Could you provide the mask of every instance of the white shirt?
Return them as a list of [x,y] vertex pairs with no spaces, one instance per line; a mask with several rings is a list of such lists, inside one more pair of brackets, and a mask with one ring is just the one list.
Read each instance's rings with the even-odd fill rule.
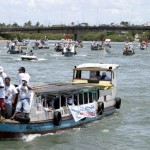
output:
[[17,77],[19,82],[19,85],[23,84],[22,83],[22,79],[25,78],[26,78],[28,85],[31,79],[30,75],[27,73],[19,73]]
[[30,98],[30,93],[27,86],[20,85],[15,89],[19,90],[19,100],[28,99]]
[[6,100],[6,97],[4,101],[6,103],[12,104],[13,96],[14,95],[18,93],[14,85],[10,84],[9,86],[5,86],[5,98],[6,96],[8,97]]
[[1,72],[0,75],[1,78],[2,76],[3,81],[4,83],[4,81],[7,76],[7,74],[3,72]]
[[0,98],[5,98],[5,92],[4,85],[2,77],[0,77],[0,88],[1,86],[0,91]]

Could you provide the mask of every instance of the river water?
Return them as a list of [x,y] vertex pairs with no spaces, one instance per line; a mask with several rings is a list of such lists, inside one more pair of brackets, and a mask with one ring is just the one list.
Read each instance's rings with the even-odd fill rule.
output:
[[150,48],[142,51],[138,47],[138,43],[134,43],[135,55],[131,56],[126,56],[122,55],[124,43],[113,42],[112,45],[111,53],[105,53],[98,51],[90,51],[90,42],[84,42],[84,48],[77,48],[77,55],[72,57],[64,57],[59,53],[54,51],[54,43],[57,41],[49,41],[50,49],[48,50],[33,50],[39,59],[38,61],[20,61],[20,55],[7,54],[6,42],[0,42],[0,65],[3,66],[4,70],[11,78],[12,84],[17,82],[16,78],[19,67],[24,66],[32,78],[31,85],[38,85],[50,83],[71,81],[72,77],[72,68],[76,65],[83,63],[93,62],[114,63],[121,65],[118,70],[118,95],[122,100],[122,104],[121,109],[117,110],[113,115],[105,117],[100,120],[90,123],[80,127],[59,132],[55,134],[39,135],[34,135],[24,136],[22,139],[5,141],[0,141],[0,150],[85,150],[83,149],[92,150],[150,150],[150,100],[149,96],[150,92],[150,77],[149,73],[150,69]]

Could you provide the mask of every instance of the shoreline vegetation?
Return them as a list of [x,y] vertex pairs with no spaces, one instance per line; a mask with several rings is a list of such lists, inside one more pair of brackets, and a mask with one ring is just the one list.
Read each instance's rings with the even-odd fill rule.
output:
[[[143,32],[137,31],[139,32],[133,32],[129,31],[124,33],[110,32],[105,32],[93,33],[89,33],[79,34],[77,40],[80,41],[101,41],[105,38],[106,39],[111,39],[111,41],[117,42],[121,42],[130,41],[130,42],[134,41],[138,41],[149,40],[150,36],[150,32]],[[63,34],[41,33],[32,33],[34,34],[26,33],[1,33],[0,36],[0,40],[11,40],[17,38],[18,40],[29,39],[38,39],[36,40],[43,38],[45,36],[46,36],[48,40],[58,40],[65,39],[66,35],[67,34]],[[74,39],[74,35],[73,34],[69,34],[72,39]],[[138,36],[138,38],[135,37]]]

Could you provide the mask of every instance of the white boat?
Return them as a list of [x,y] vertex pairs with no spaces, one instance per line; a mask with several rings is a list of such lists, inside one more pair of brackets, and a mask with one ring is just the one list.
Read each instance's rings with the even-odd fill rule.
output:
[[38,60],[37,56],[33,55],[35,54],[28,53],[24,53],[26,54],[21,55],[21,60]]
[[111,39],[105,39],[104,43],[103,43],[105,51],[108,53],[111,53],[111,43],[110,45]]
[[143,50],[147,49],[148,45],[148,42],[142,41],[139,46],[141,50]]
[[75,43],[76,42],[72,41],[72,39],[67,39],[63,41],[64,46],[63,49],[62,55],[67,56],[67,57],[72,56],[77,54],[76,49]]
[[123,51],[123,55],[125,55],[130,56],[135,54],[134,49],[132,42],[128,42],[130,43],[126,43],[124,48]]
[[46,37],[45,35],[45,37],[39,40],[37,40],[34,42],[34,46],[32,48],[37,50],[40,49],[49,49],[48,40]]

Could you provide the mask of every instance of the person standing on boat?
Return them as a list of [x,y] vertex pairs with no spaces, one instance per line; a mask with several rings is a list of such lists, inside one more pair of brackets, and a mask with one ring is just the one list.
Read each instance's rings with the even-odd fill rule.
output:
[[27,73],[26,72],[25,68],[24,67],[20,67],[18,70],[19,72],[17,78],[19,82],[19,85],[23,84],[22,83],[22,79],[25,78],[26,78],[28,85],[31,79],[30,75]]
[[[2,77],[0,77],[0,108],[1,112],[0,116],[6,117],[5,116],[5,112],[4,114],[5,109],[4,102],[5,94],[4,83]],[[0,117],[0,119],[1,119],[1,118]]]
[[16,108],[16,110],[14,114],[10,119],[13,120],[15,117],[17,113],[23,113],[23,117],[27,117],[29,116],[30,108],[30,91],[28,91],[32,89],[30,85],[26,82],[28,82],[28,79],[24,78],[22,80],[22,84],[17,87],[16,89],[17,89],[19,94],[18,97],[18,102]]
[[12,84],[10,84],[10,79],[11,78],[7,77],[5,79],[5,98],[4,102],[5,106],[5,118],[8,119],[12,117],[12,110],[13,108],[12,107],[15,103],[18,91],[17,93],[17,91],[14,85]]
[[0,66],[0,76],[3,80],[3,84],[5,81],[5,77],[6,79],[7,75],[4,71],[4,70],[2,66]]

